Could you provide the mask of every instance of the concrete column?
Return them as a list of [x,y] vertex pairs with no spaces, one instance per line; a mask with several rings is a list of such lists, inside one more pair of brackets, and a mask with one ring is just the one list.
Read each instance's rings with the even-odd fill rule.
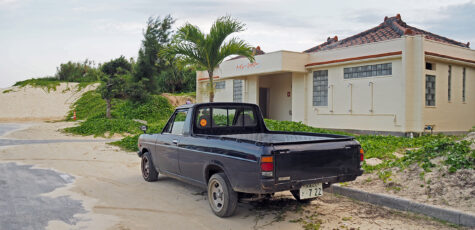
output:
[[259,77],[257,76],[249,76],[246,78],[245,85],[246,83],[245,92],[245,102],[258,104],[259,100]]
[[305,73],[292,73],[292,89],[291,93],[292,101],[292,121],[302,122],[306,123],[307,105],[307,99],[306,94],[307,96],[306,87],[307,89],[305,82]]
[[403,71],[405,79],[405,128],[404,127],[405,132],[423,132],[423,116],[425,84],[425,79],[424,75],[425,63],[423,42],[423,38],[420,36],[405,36],[405,45],[402,57],[403,67]]

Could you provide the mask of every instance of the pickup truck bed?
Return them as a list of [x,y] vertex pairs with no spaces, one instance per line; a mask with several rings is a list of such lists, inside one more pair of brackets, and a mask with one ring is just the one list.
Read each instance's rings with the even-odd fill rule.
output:
[[300,134],[294,133],[276,132],[272,132],[260,133],[238,134],[224,135],[220,135],[220,137],[230,138],[234,138],[238,140],[242,140],[251,141],[263,144],[289,144],[315,142],[327,141],[331,141],[352,140],[352,137],[341,136],[335,137],[337,135],[313,135],[309,133]]

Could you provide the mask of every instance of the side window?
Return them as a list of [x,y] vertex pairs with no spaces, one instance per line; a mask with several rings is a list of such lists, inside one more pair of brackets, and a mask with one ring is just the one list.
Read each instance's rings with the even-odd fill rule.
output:
[[187,110],[180,110],[175,113],[173,121],[172,121],[168,124],[166,129],[165,132],[177,135],[182,135],[183,133],[183,129],[185,122],[187,114]]

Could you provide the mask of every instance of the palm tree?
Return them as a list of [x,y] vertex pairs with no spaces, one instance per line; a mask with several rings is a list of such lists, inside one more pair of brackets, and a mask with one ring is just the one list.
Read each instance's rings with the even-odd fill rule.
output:
[[214,101],[214,96],[213,73],[215,68],[218,68],[225,58],[231,55],[240,55],[246,57],[249,61],[253,62],[254,60],[252,49],[246,42],[236,37],[234,37],[225,42],[226,38],[233,33],[243,31],[245,25],[229,16],[225,16],[217,19],[211,27],[209,34],[204,34],[197,26],[187,23],[178,29],[173,45],[164,50],[164,54],[169,55],[182,57],[186,63],[193,65],[208,72],[210,85],[209,98],[210,103]]

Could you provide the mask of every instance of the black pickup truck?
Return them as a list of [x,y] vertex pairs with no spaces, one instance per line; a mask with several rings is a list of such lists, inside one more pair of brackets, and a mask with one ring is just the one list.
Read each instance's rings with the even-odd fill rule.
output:
[[[147,181],[157,181],[159,173],[182,180],[207,189],[209,203],[213,212],[220,217],[232,216],[239,201],[254,200],[270,196],[277,192],[289,190],[297,200],[304,202],[322,195],[323,189],[332,183],[350,181],[362,174],[361,165],[363,158],[363,151],[360,145],[353,137],[328,134],[271,131],[267,129],[258,106],[254,104],[242,103],[203,103],[179,106],[176,110],[160,134],[141,134],[138,143],[139,150],[138,154],[142,161],[141,166],[143,178]],[[141,128],[146,132],[146,126]]]

